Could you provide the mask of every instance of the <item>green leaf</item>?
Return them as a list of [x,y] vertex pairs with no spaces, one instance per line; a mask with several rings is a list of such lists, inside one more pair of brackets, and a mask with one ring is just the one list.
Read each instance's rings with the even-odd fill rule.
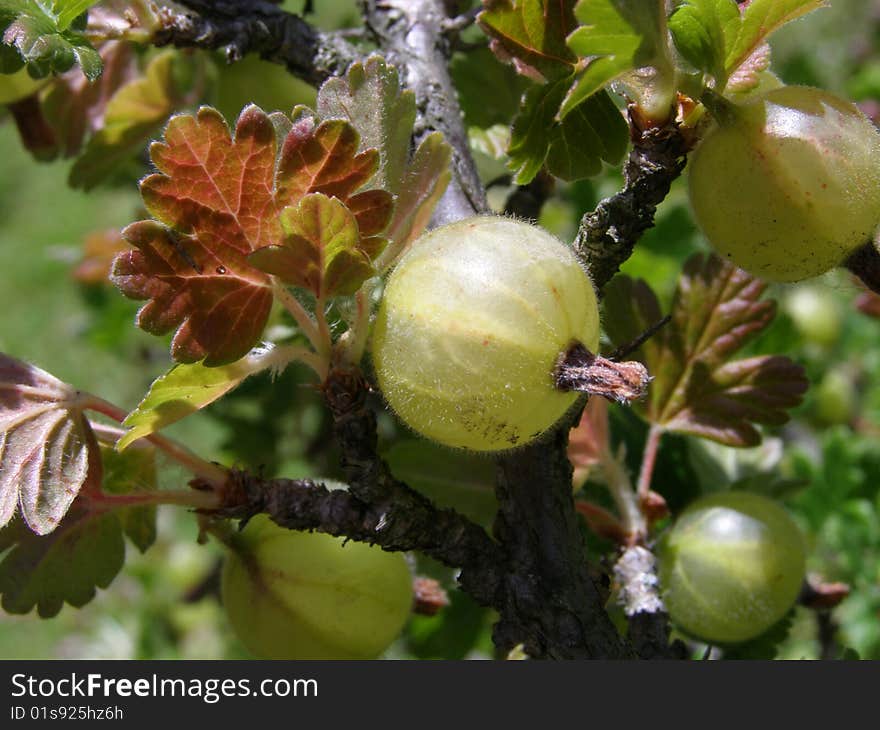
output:
[[118,451],[124,451],[138,439],[158,431],[215,401],[236,387],[248,376],[277,364],[275,356],[281,349],[258,349],[244,358],[230,364],[212,367],[199,363],[177,365],[154,381],[148,393],[135,410],[130,413],[122,424],[129,429],[116,445]]
[[[383,261],[393,261],[406,244],[419,235],[427,224],[434,207],[447,186],[450,176],[451,149],[439,133],[428,134],[411,157],[410,146],[415,119],[415,101],[412,93],[401,88],[397,70],[375,54],[363,64],[354,63],[343,78],[331,78],[318,90],[317,113],[324,120],[346,120],[360,135],[359,152],[378,151],[379,167],[370,184],[387,191],[397,198],[395,208],[387,224],[385,235],[393,244]],[[361,226],[363,236],[381,233],[381,229],[367,235]],[[354,266],[355,261],[349,257],[349,264]]]
[[411,159],[386,232],[387,237],[399,249],[419,236],[427,226],[435,206],[444,193],[451,178],[451,148],[439,132],[434,132],[424,138]]
[[681,5],[669,19],[669,28],[676,46],[684,58],[695,67],[710,74],[723,86],[727,77],[726,59],[728,50],[736,40],[741,25],[739,8],[734,0],[688,0],[687,4]]
[[373,147],[379,151],[380,159],[379,169],[371,181],[373,185],[396,194],[403,184],[408,163],[411,136],[416,114],[414,94],[401,88],[396,68],[386,64],[382,56],[369,56],[365,63],[353,63],[343,77],[332,78],[323,84],[318,93],[317,112],[321,119],[345,119],[352,123],[360,135],[359,152]]
[[557,111],[571,83],[571,76],[550,84],[531,87],[524,97],[522,109],[514,120],[509,148],[510,166],[515,172],[515,182],[521,186],[530,182],[546,162],[552,173],[567,180],[573,180],[594,175],[601,170],[603,160],[611,164],[618,163],[628,145],[627,126],[622,116],[607,94],[603,92],[587,99],[571,114],[560,122],[556,121]]
[[492,49],[501,60],[512,60],[517,70],[522,74],[537,81],[552,81],[571,74],[577,59],[566,44],[566,36],[576,25],[573,12],[574,0],[486,0],[485,9],[478,15],[478,23],[492,40]]
[[[285,235],[280,245],[268,246],[257,250],[248,257],[249,263],[264,271],[279,277],[282,281],[308,290],[321,299],[356,293],[365,280],[377,274],[372,261],[384,248],[386,240],[371,236],[361,237],[358,220],[352,210],[336,198],[331,198],[319,193],[305,195],[296,206],[289,206],[282,211],[281,220]],[[389,195],[376,204],[382,209],[381,218],[374,228],[384,229],[391,211]],[[358,197],[354,195],[349,205]]]
[[629,139],[626,121],[607,93],[603,92],[592,96],[577,106],[558,123],[554,124],[550,132],[550,140],[546,162],[548,170],[554,175],[568,181],[578,180],[595,175],[602,170],[601,160],[613,165],[620,162],[627,149]]
[[83,401],[78,391],[38,368],[0,354],[0,527],[9,523],[18,508],[29,528],[38,534],[44,535],[54,531],[80,491],[99,488],[102,476],[102,467],[98,446],[88,421],[83,414]]
[[53,533],[45,536],[34,535],[21,521],[12,522],[0,531],[0,551],[7,550],[0,564],[0,592],[3,610],[11,614],[25,614],[36,606],[40,617],[49,618],[56,615],[65,603],[79,608],[93,600],[97,588],[107,588],[124,564],[124,541],[119,519],[115,513],[90,513],[83,509],[73,508]]
[[426,441],[415,439],[398,442],[383,455],[395,475],[442,507],[453,508],[475,521],[488,527],[491,523],[497,510],[497,503],[494,493],[494,463],[485,457],[462,451],[452,451]]
[[774,32],[785,24],[827,5],[826,0],[752,0],[743,13],[740,29],[735,42],[729,47],[726,60],[727,71],[731,73],[747,60],[756,49]]
[[60,74],[70,69],[75,63],[79,63],[86,77],[91,81],[101,75],[102,62],[99,54],[80,32],[83,28],[74,23],[96,0],[71,0],[54,2],[50,9],[45,2],[34,0],[0,0],[0,27],[2,31],[2,42],[15,48],[33,77],[41,78],[51,74]]
[[144,145],[166,121],[181,101],[174,79],[175,66],[180,62],[180,53],[169,49],[151,60],[142,76],[122,85],[113,95],[107,104],[102,126],[88,142],[84,151],[71,169],[69,180],[71,186],[89,191],[115,170],[121,162],[142,149]]
[[[723,90],[734,73],[745,65],[751,65],[750,76],[766,68],[769,61],[769,53],[763,47],[768,37],[783,25],[827,4],[824,0],[754,0],[741,11],[735,0],[685,0],[670,18],[669,25],[675,44],[682,56],[697,68],[711,75],[715,80],[716,90]],[[748,85],[738,84],[738,90],[744,90]]]
[[56,18],[57,24],[60,30],[65,30],[70,27],[77,18],[98,2],[98,0],[54,0],[52,3],[52,11]]
[[[139,491],[152,491],[157,489],[157,472],[155,448],[150,445],[137,445],[121,453],[110,447],[102,446],[101,450],[104,467],[104,475],[102,491],[109,494],[128,494]],[[123,508],[116,511],[123,531],[140,552],[145,552],[156,540],[156,519],[157,509],[155,505],[142,505]]]
[[[653,377],[647,403],[637,405],[647,420],[667,430],[703,437],[734,447],[755,446],[762,438],[753,423],[780,425],[788,420],[787,410],[799,404],[808,384],[803,368],[784,356],[760,356],[731,361],[731,356],[764,329],[775,316],[775,302],[759,300],[767,285],[717,257],[697,255],[687,260],[674,297],[671,322],[648,340],[636,354]],[[619,276],[606,288],[603,320],[607,333],[617,345],[627,344],[662,317],[658,299],[646,283]]]
[[580,0],[575,8],[575,15],[581,26],[568,36],[567,43],[577,56],[587,60],[587,65],[570,91],[560,110],[560,116],[565,117],[586,99],[625,73],[653,64],[666,53],[666,26],[665,3],[661,0]]
[[507,125],[516,112],[522,95],[530,84],[528,80],[521,76],[509,65],[500,62],[488,48],[477,48],[453,56],[450,65],[450,71],[465,119],[465,124],[470,127],[490,128],[494,125],[501,124]]

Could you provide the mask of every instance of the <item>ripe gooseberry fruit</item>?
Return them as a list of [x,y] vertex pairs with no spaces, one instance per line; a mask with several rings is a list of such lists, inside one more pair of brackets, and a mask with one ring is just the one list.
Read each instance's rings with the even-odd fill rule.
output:
[[222,574],[222,601],[233,629],[244,645],[256,656],[266,659],[373,659],[380,655],[400,633],[410,613],[413,599],[411,574],[401,553],[386,552],[363,543],[349,542],[343,547],[343,540],[325,534],[294,531],[279,527],[262,514],[253,518],[242,532],[233,536]]
[[690,197],[697,222],[714,249],[743,269],[770,281],[794,282],[821,274],[843,263],[858,248],[871,241],[880,219],[880,134],[856,106],[825,91],[809,87],[790,86],[773,89],[738,106],[718,97],[709,97],[718,123],[695,150],[690,165],[689,183]]
[[801,532],[782,506],[764,496],[740,491],[729,491],[710,495],[697,500],[682,513],[673,527],[662,540],[658,550],[660,581],[667,610],[674,623],[687,633],[709,642],[732,643],[745,641],[761,634],[786,614],[797,598],[805,575],[805,550]]
[[410,428],[442,444],[481,451],[505,450],[527,443],[552,426],[577,399],[577,394],[556,389],[553,376],[558,359],[574,341],[595,352],[599,337],[599,317],[594,286],[570,249],[554,236],[530,224],[498,216],[480,216],[441,226],[418,238],[388,278],[373,333],[372,354],[379,385],[389,405]]

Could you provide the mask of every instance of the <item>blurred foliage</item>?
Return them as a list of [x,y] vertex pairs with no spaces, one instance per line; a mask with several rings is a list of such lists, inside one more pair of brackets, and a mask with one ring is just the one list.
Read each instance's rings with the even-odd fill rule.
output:
[[[839,272],[795,286],[772,286],[767,295],[780,301],[779,316],[744,354],[784,354],[805,366],[812,386],[789,424],[765,431],[764,444],[754,449],[733,449],[681,436],[664,436],[652,484],[675,514],[701,493],[730,488],[758,489],[783,501],[801,525],[809,545],[809,571],[824,580],[849,583],[851,595],[822,619],[836,627],[832,647],[820,641],[818,612],[798,607],[766,636],[726,652],[728,656],[797,658],[827,656],[880,657],[880,323],[854,308],[861,289],[846,273]],[[14,125],[5,119],[0,134],[0,349],[130,409],[138,403],[154,378],[168,369],[167,340],[151,337],[131,325],[138,306],[103,284],[81,284],[70,275],[91,232],[118,227],[138,217],[139,198],[133,178],[97,188],[87,195],[66,186],[70,163],[37,164],[20,146]],[[128,544],[126,565],[112,586],[81,610],[65,606],[54,620],[40,622],[36,615],[0,617],[0,657],[241,658],[248,656],[231,633],[218,601],[217,569],[223,550],[214,543],[199,545],[196,520],[182,509],[161,508],[155,544],[143,555]],[[291,368],[274,381],[263,373],[205,410],[167,430],[199,453],[221,462],[263,469],[267,476],[340,478],[328,417],[306,368]],[[880,109],[880,1],[833,2],[831,7],[790,25],[773,38],[774,68],[787,83],[815,83]],[[397,658],[492,657],[492,614],[454,590],[453,572],[417,555],[412,562],[419,573],[436,578],[450,592],[451,604],[434,617],[416,616],[386,655]],[[487,521],[491,510],[491,463],[422,445],[385,414],[379,417],[383,451],[415,485],[422,464],[423,489],[441,491],[459,461],[467,479],[455,486],[466,510]],[[667,308],[684,259],[705,247],[688,211],[686,181],[682,178],[659,209],[656,227],[647,232],[622,272],[647,279]],[[314,102],[314,92],[263,61],[249,59],[236,68],[216,64],[209,94],[230,117],[248,100],[269,110]],[[570,184],[558,183],[539,222],[564,239],[572,239],[581,215],[620,187],[620,172],[609,169],[598,177]],[[509,119],[516,100],[498,85],[491,99],[506,110],[503,115],[491,113],[479,81],[489,82],[489,67],[456,60],[468,122],[476,129]],[[647,427],[629,409],[610,409],[613,445],[625,444],[628,470],[637,474]],[[315,21],[327,27],[348,27],[358,22],[355,2],[319,2]],[[500,211],[511,189],[503,164],[485,166],[491,201]],[[588,481],[584,495],[609,509],[613,506],[604,488]],[[158,479],[163,486],[181,485],[183,472],[163,464]],[[600,556],[610,544],[587,534],[591,555]],[[291,323],[275,312],[269,326],[283,332]],[[703,657],[707,647],[692,644],[693,657]],[[299,12],[302,1],[284,3]],[[723,656],[726,650],[715,647],[710,656]]]

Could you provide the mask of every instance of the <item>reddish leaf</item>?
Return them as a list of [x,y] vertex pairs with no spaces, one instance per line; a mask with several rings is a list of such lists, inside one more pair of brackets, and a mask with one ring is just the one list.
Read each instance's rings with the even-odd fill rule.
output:
[[[779,425],[789,420],[786,410],[799,404],[808,384],[802,367],[783,356],[762,356],[728,362],[731,356],[766,327],[775,315],[775,302],[761,300],[766,284],[714,256],[696,256],[687,261],[674,298],[671,323],[655,334],[637,354],[654,378],[646,405],[640,406],[648,420],[668,430],[700,436],[731,446],[756,446],[761,439],[753,423]],[[661,317],[659,302],[646,283],[618,276],[605,292],[606,331],[616,344],[626,344]]]
[[479,24],[492,40],[492,49],[501,60],[511,60],[520,73],[537,81],[547,81],[571,74],[577,61],[577,57],[566,44],[566,37],[577,25],[574,15],[575,0],[484,0],[485,8],[478,17]]
[[137,324],[146,331],[159,335],[178,328],[172,342],[172,356],[177,362],[191,363],[204,359],[206,366],[220,365],[242,358],[260,337],[272,304],[272,295],[267,276],[244,263],[244,257],[232,247],[205,237],[217,247],[212,251],[197,236],[181,236],[155,222],[142,220],[127,227],[122,234],[138,249],[119,255],[114,262],[111,279],[128,297],[151,300],[138,312]]
[[278,196],[280,201],[294,203],[308,193],[317,192],[345,200],[370,179],[378,168],[379,156],[377,150],[371,149],[358,153],[359,137],[352,125],[343,120],[330,120],[323,122],[316,127],[314,118],[305,116],[294,123],[283,145],[278,174]]
[[375,237],[366,239],[368,250],[362,249],[357,218],[340,200],[316,193],[304,196],[298,205],[285,208],[281,218],[286,234],[282,245],[264,247],[251,254],[250,261],[261,269],[277,276],[287,283],[311,290],[320,300],[340,294],[353,294],[365,280],[376,273],[370,260],[382,249]]
[[266,114],[254,106],[244,109],[237,122],[234,140],[221,116],[214,109],[201,108],[196,116],[184,115],[173,117],[167,128],[164,143],[154,143],[150,152],[161,174],[150,175],[140,185],[146,209],[170,228],[145,220],[127,227],[122,235],[138,249],[118,256],[110,278],[128,297],[151,300],[138,313],[137,325],[157,335],[178,328],[172,343],[172,356],[180,362],[194,362],[204,358],[207,366],[231,362],[245,355],[259,338],[271,308],[272,294],[268,277],[247,264],[246,257],[254,249],[276,242],[281,231],[273,192],[276,148],[274,127]]
[[[244,356],[261,336],[273,301],[269,272],[312,291],[317,297],[353,293],[374,271],[371,261],[385,244],[377,235],[387,225],[392,209],[391,194],[380,190],[358,192],[377,170],[378,154],[374,148],[358,153],[359,136],[346,120],[330,120],[319,124],[305,108],[295,109],[292,121],[279,114],[269,115],[252,105],[240,114],[233,137],[218,111],[204,106],[196,115],[179,115],[169,121],[164,142],[152,144],[151,153],[158,172],[140,183],[144,204],[157,221],[143,221],[130,225],[122,235],[138,249],[118,256],[110,277],[128,297],[151,300],[138,313],[138,326],[159,335],[178,328],[172,342],[172,357],[187,364],[201,360],[209,367],[232,362]],[[287,208],[288,232],[282,229],[281,212]],[[321,225],[331,219],[338,228],[324,230]],[[275,140],[283,134],[280,155]],[[316,219],[306,225],[307,211]]]
[[80,490],[99,487],[103,475],[98,447],[90,426],[82,411],[82,401],[75,389],[37,368],[0,354],[0,528],[8,523],[18,507],[25,521],[33,532],[44,535],[54,531]]

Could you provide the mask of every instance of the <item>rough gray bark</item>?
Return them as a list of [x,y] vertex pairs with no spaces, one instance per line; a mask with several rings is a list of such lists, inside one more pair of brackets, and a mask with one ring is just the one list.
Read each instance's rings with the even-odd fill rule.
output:
[[690,143],[673,123],[664,128],[646,130],[639,135],[624,167],[625,188],[614,195],[601,201],[595,210],[583,216],[575,242],[575,251],[588,266],[595,285],[600,292],[632,253],[636,243],[644,231],[653,226],[656,207],[668,195],[672,182],[683,172]]
[[262,0],[178,0],[178,4],[192,11],[187,13],[162,12],[160,29],[154,34],[153,43],[158,46],[195,47],[209,50],[224,49],[228,60],[235,61],[249,53],[256,53],[266,60],[284,65],[291,73],[316,86],[330,76],[343,73],[350,63],[358,59],[361,53],[337,34],[320,32],[301,18],[281,10],[276,4]]

